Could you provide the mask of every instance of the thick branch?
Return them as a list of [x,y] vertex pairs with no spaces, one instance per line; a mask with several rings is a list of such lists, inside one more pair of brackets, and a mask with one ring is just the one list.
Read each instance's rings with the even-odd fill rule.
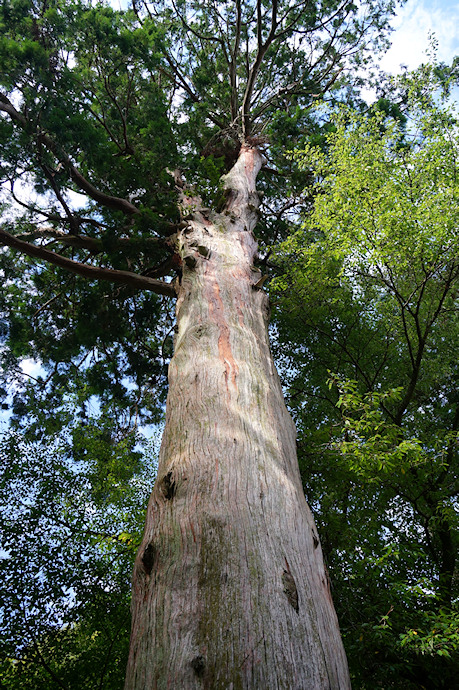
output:
[[242,105],[242,122],[244,138],[250,134],[250,124],[249,119],[252,100],[252,96],[257,76],[265,55],[275,37],[275,33],[277,28],[277,0],[273,0],[272,6],[271,27],[265,42],[263,43],[262,39],[261,24],[262,20],[261,9],[261,2],[258,0],[257,5],[257,31],[258,49],[256,57],[249,74]]
[[[56,239],[68,246],[78,249],[84,249],[95,253],[99,253],[105,250],[104,240],[100,238],[94,238],[86,235],[78,234],[70,234],[56,228],[42,228],[18,235],[17,239],[29,242],[32,240],[42,238]],[[147,247],[156,247],[160,248],[166,246],[165,242],[162,238],[152,237],[138,239],[126,238],[123,237],[119,238],[110,238],[110,247],[121,248],[135,247],[144,245]]]
[[241,4],[241,0],[236,0],[236,22],[234,47],[231,53],[231,61],[229,67],[229,71],[231,91],[231,111],[232,121],[235,122],[238,115],[238,105],[237,82],[237,58],[239,53],[241,33],[241,19],[242,15]]
[[248,230],[253,230],[258,219],[259,196],[256,190],[256,181],[258,173],[265,162],[264,157],[258,149],[245,143],[241,148],[238,159],[230,171],[222,178],[225,201],[223,209],[226,213],[234,214],[240,218]]
[[[73,166],[69,160],[64,157],[62,157],[64,163],[69,170],[73,182],[83,191],[95,201],[109,208],[122,211],[127,214],[134,214],[138,212],[137,208],[127,200],[106,194],[98,189],[82,176],[77,169]],[[49,137],[44,136],[48,141],[47,145],[52,143]]]
[[[37,142],[45,145],[56,157],[64,166],[68,170],[72,180],[77,186],[81,190],[94,200],[109,208],[121,211],[129,215],[138,213],[138,209],[126,199],[115,197],[105,193],[98,189],[81,174],[73,164],[68,156],[61,151],[59,145],[50,136],[43,132],[34,132],[31,134],[37,137]],[[26,131],[31,132],[31,125],[28,121],[13,105],[3,94],[0,94],[0,111],[6,112],[11,118],[15,122]]]
[[136,289],[145,289],[162,295],[175,297],[176,293],[172,284],[150,278],[131,272],[97,267],[71,260],[47,249],[23,241],[0,228],[0,244],[12,247],[29,256],[39,258],[85,278],[96,280],[104,280],[132,287]]

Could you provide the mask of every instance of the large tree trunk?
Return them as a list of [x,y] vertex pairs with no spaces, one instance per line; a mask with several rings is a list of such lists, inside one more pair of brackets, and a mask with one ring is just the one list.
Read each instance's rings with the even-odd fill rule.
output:
[[261,274],[252,266],[257,247],[253,236],[258,200],[254,184],[263,159],[257,150],[244,145],[237,163],[224,180],[225,196],[224,211],[211,213],[199,207],[198,199],[189,199],[189,223],[177,242],[185,264],[177,302],[177,328],[174,356],[170,364],[166,424],[160,455],[158,476],[148,508],[144,538],[136,560],[133,584],[133,618],[130,654],[126,690],[183,689],[325,690],[350,688],[347,665],[315,525],[303,493],[297,462],[294,425],[284,404],[280,383],[271,357],[267,333],[268,307],[266,295],[256,286]]

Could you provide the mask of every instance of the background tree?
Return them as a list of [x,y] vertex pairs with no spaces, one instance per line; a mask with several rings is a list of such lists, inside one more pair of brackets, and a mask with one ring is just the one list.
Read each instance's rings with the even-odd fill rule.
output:
[[[33,439],[63,427],[68,396],[77,392],[82,420],[92,395],[116,422],[107,429],[112,442],[133,430],[138,421],[156,421],[164,403],[165,366],[171,351],[172,318],[165,298],[178,296],[178,330],[170,380],[170,400],[179,417],[170,416],[149,517],[156,511],[155,524],[149,522],[136,566],[134,634],[128,687],[142,687],[156,678],[191,687],[209,684],[271,685],[276,677],[287,683],[346,687],[346,673],[316,532],[306,510],[296,469],[294,436],[271,363],[266,336],[267,315],[253,237],[259,200],[255,185],[257,173],[268,158],[261,182],[265,198],[260,240],[271,243],[286,235],[285,213],[295,208],[303,182],[282,152],[287,135],[292,146],[317,128],[308,109],[314,98],[331,90],[343,93],[349,75],[381,42],[392,3],[246,3],[134,4],[127,13],[85,3],[19,2],[2,4],[2,174],[10,190],[0,241],[20,252],[12,259],[4,254],[5,378],[8,385],[21,357],[40,359],[47,374],[14,390],[13,424]],[[23,428],[23,414],[46,405],[54,416]],[[159,636],[163,657],[151,653],[148,641]],[[213,419],[221,421],[218,432],[208,433]],[[172,611],[173,627],[160,618]],[[221,620],[232,622],[231,632],[222,629]],[[144,593],[153,608],[143,607]],[[165,607],[172,591],[172,609]]]
[[157,455],[152,441],[146,449],[141,470],[138,434],[110,444],[105,436],[110,418],[97,415],[80,424],[73,405],[68,404],[68,425],[58,434],[48,435],[44,441],[26,442],[15,432],[5,433],[0,454],[0,528],[3,551],[0,563],[0,592],[2,607],[0,676],[2,687],[13,688],[115,688],[123,685],[128,647],[130,622],[129,608],[132,561],[141,536],[144,507],[151,485],[152,465],[148,466],[146,453]]
[[458,424],[457,375],[458,309],[457,112],[446,102],[449,89],[458,77],[436,62],[400,79],[395,89],[406,113],[401,120],[387,115],[387,109],[373,108],[363,116],[344,108],[331,115],[333,126],[321,148],[310,146],[298,154],[303,166],[314,171],[314,207],[301,229],[286,241],[274,260],[284,271],[275,281],[279,354],[284,357],[289,399],[299,431],[300,465],[309,500],[318,516],[327,562],[331,571],[355,687],[403,687],[447,688],[453,685],[458,661],[457,574],[458,548]]

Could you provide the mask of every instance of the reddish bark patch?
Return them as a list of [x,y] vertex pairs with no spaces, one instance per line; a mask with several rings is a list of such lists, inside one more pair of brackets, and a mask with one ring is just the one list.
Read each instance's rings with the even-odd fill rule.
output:
[[196,536],[193,524],[190,520],[190,528],[193,538],[194,543],[196,543]]
[[236,379],[239,372],[238,366],[233,357],[230,341],[230,330],[224,315],[224,306],[220,294],[219,284],[215,281],[212,286],[212,293],[209,300],[209,310],[211,318],[218,325],[220,332],[218,343],[219,357],[222,361],[224,365],[226,386],[228,390],[229,379],[237,390]]

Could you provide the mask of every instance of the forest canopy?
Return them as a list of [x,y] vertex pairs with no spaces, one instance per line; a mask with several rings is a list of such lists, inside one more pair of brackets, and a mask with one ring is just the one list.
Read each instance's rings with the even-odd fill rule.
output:
[[[130,574],[155,469],[158,443],[147,440],[163,422],[175,325],[173,298],[184,273],[208,251],[201,244],[185,255],[175,240],[188,224],[183,201],[199,194],[205,214],[229,204],[224,181],[247,141],[262,152],[265,162],[257,184],[262,196],[257,226],[256,290],[267,289],[272,309],[271,341],[288,405],[297,426],[299,463],[305,491],[317,522],[354,687],[450,688],[454,683],[459,643],[457,600],[458,454],[457,344],[458,246],[458,116],[448,97],[458,78],[456,63],[449,67],[434,61],[394,82],[384,79],[371,107],[359,95],[363,71],[387,44],[388,21],[395,9],[392,2],[187,2],[133,3],[124,12],[102,3],[14,0],[0,6],[0,117],[2,204],[0,271],[1,393],[8,420],[1,449],[0,515],[3,547],[0,562],[2,612],[0,684],[8,688],[122,687],[128,646]],[[25,360],[40,363],[37,375],[26,374]]]
[[367,674],[370,669],[374,680],[388,671],[418,687],[449,687],[457,660],[458,432],[457,384],[458,186],[457,172],[458,138],[456,103],[448,101],[449,87],[456,82],[454,70],[445,82],[440,66],[433,64],[400,78],[397,85],[407,99],[402,118],[377,107],[362,115],[344,106],[328,114],[332,127],[322,146],[309,145],[295,154],[301,166],[312,171],[314,206],[301,228],[285,241],[273,259],[284,270],[270,284],[277,301],[280,348],[299,434],[300,465],[304,473],[307,496],[319,518],[342,612],[349,625],[344,635],[352,655],[367,654],[374,662],[357,672],[356,687],[371,687]]

